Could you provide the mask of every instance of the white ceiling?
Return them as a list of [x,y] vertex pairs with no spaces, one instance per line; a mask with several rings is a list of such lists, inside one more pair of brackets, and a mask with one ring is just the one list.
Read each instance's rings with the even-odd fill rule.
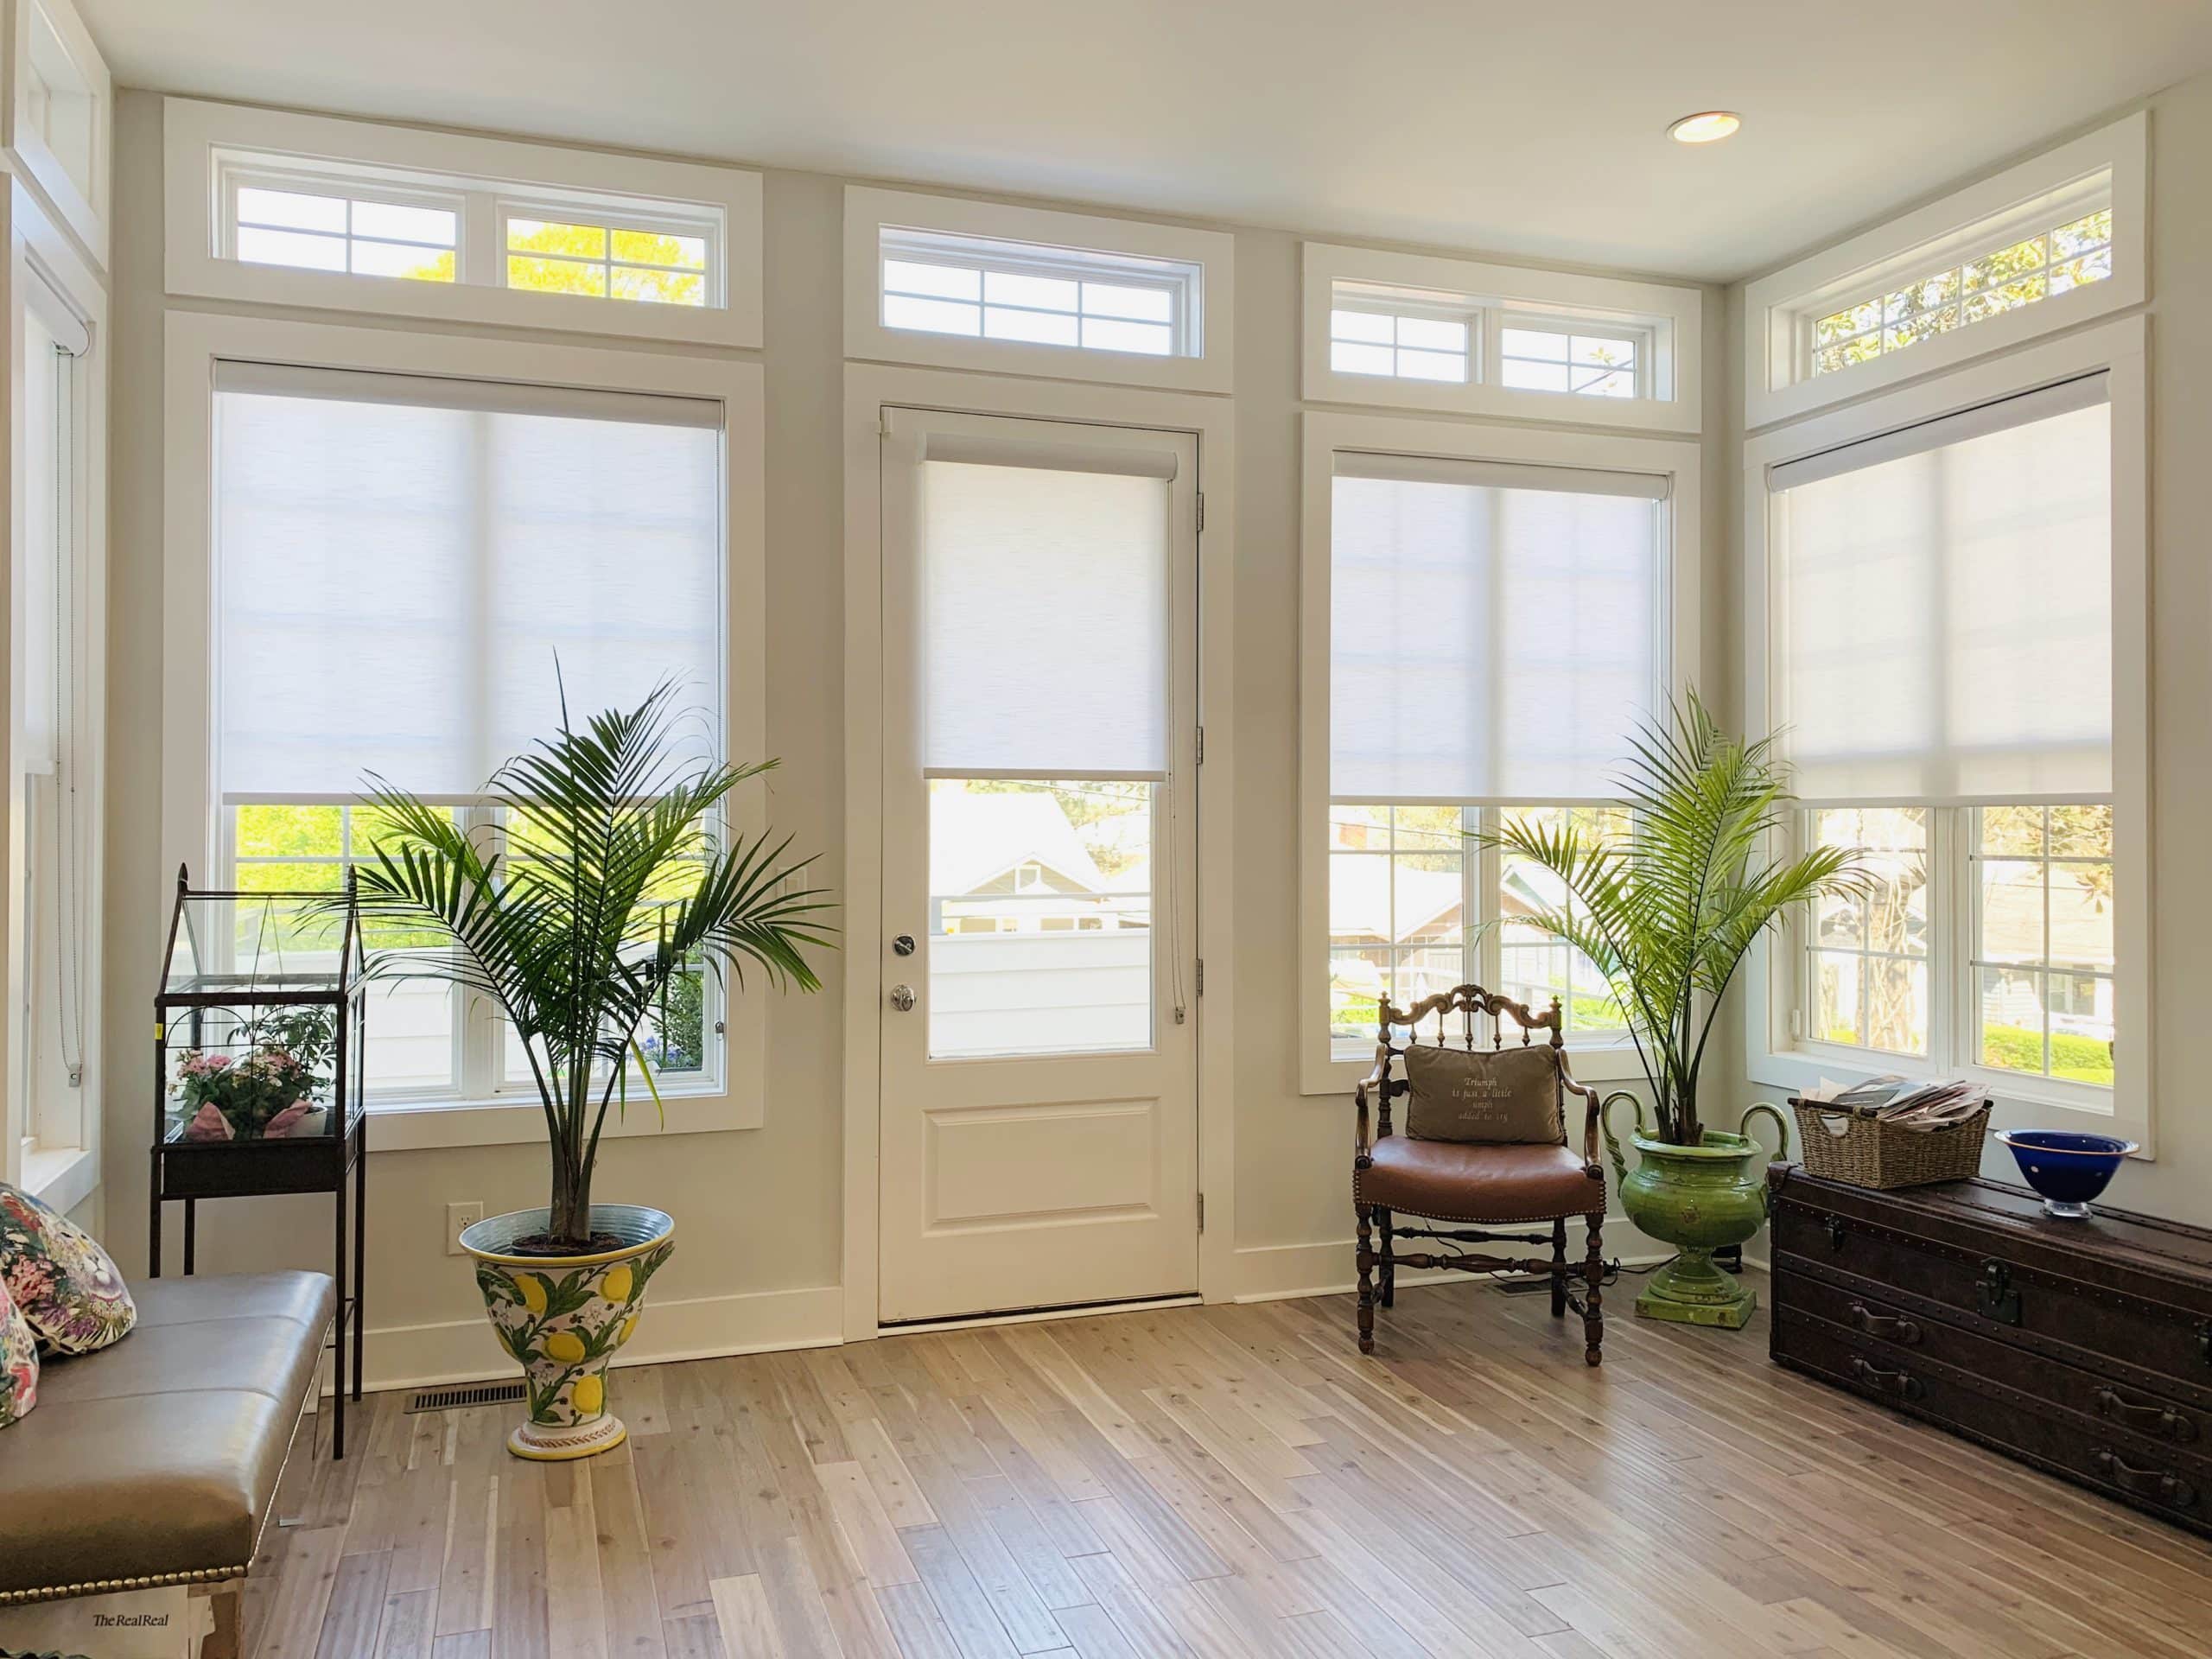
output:
[[[1510,5],[1480,0],[79,0],[122,85],[925,182],[1713,279],[1745,276],[2117,105],[2212,67],[2212,4],[2195,0],[2010,0],[2001,6],[1929,6],[1918,0],[1561,1]],[[1743,133],[1701,149],[1665,139],[1668,120],[1709,106],[1741,111]]]

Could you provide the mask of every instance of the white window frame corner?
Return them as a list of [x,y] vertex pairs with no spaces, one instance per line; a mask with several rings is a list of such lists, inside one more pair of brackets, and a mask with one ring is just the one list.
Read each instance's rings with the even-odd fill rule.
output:
[[[1408,416],[1310,410],[1302,413],[1300,563],[1299,769],[1297,781],[1298,957],[1295,1045],[1299,1094],[1347,1096],[1372,1068],[1371,1058],[1338,1058],[1328,1033],[1328,847],[1332,504],[1335,455],[1347,452],[1420,455],[1662,475],[1668,479],[1666,613],[1661,628],[1664,688],[1676,697],[1695,683],[1700,661],[1703,557],[1702,447],[1694,438],[1592,432],[1491,423],[1447,423]],[[1577,1046],[1569,1033],[1567,1056],[1574,1077],[1586,1083],[1633,1081],[1644,1076],[1634,1044],[1621,1039]]]
[[[1234,389],[1235,237],[1228,232],[943,195],[848,185],[843,210],[844,355],[849,360],[965,370],[1173,391],[1227,394]],[[1199,271],[1189,302],[1198,353],[1164,356],[941,334],[887,327],[881,321],[881,235],[888,228],[1169,260],[1193,266]]]
[[[164,105],[165,282],[169,294],[227,302],[749,350],[763,346],[762,175],[753,169],[592,150],[168,97]],[[230,155],[265,154],[272,168],[318,161],[333,165],[332,184],[346,183],[346,168],[385,168],[440,182],[400,188],[450,193],[470,205],[457,229],[456,255],[465,269],[475,259],[505,260],[496,221],[502,202],[537,203],[573,192],[576,213],[604,213],[628,197],[648,219],[673,204],[692,204],[720,218],[720,303],[696,307],[509,289],[503,282],[435,283],[243,262],[219,255],[226,211],[221,181]]]
[[[760,758],[766,741],[764,368],[757,361],[439,334],[171,309],[166,317],[164,440],[165,485],[162,744],[162,868],[187,865],[204,886],[222,844],[213,741],[213,429],[215,365],[224,359],[345,371],[426,375],[709,399],[723,406],[724,747],[731,760]],[[721,1087],[706,1092],[663,1085],[666,1134],[757,1129],[766,1121],[770,999],[733,992],[725,1011]],[[528,1095],[502,1094],[483,1101],[403,1102],[373,1107],[372,1152],[540,1141],[543,1114]],[[730,815],[734,832],[755,834],[766,824],[766,804],[749,790]],[[615,1138],[663,1133],[659,1115],[632,1111],[604,1131]]]
[[[0,91],[4,96],[4,143],[19,177],[27,177],[54,215],[78,240],[103,277],[108,265],[113,148],[113,84],[110,69],[72,0],[11,0],[8,24],[9,70]],[[34,11],[43,14],[72,62],[83,76],[92,105],[89,190],[71,175],[42,136],[29,130],[25,116],[31,64],[30,45]]]
[[[1302,397],[1307,402],[1694,435],[1701,429],[1704,290],[1697,287],[1308,241],[1302,244]],[[1332,366],[1331,315],[1339,283],[1357,283],[1445,296],[1465,305],[1473,323],[1469,379],[1464,383],[1416,381],[1393,377],[1338,372]],[[1486,366],[1496,363],[1502,328],[1552,322],[1616,328],[1645,340],[1647,361],[1638,365],[1639,395],[1627,399],[1510,388],[1487,378]]]
[[[1215,964],[1192,1004],[1198,1047],[1198,1174],[1205,1203],[1198,1245],[1199,1293],[1205,1302],[1233,1301],[1237,1293],[1235,1134],[1240,1075],[1235,1046],[1235,758],[1236,409],[1228,398],[1155,390],[969,374],[917,366],[859,362],[843,367],[844,590],[848,595],[880,594],[883,573],[881,462],[886,406],[912,406],[968,414],[1185,430],[1198,437],[1204,514],[1198,537],[1201,760],[1196,769],[1198,855],[1197,935],[1189,953]],[[844,608],[844,836],[840,895],[847,948],[839,959],[842,979],[842,1335],[849,1342],[879,1335],[880,1027],[890,955],[884,931],[881,849],[884,830],[883,629],[880,605],[849,602]]]
[[[2091,373],[2107,372],[2112,451],[2114,868],[2123,873],[2115,896],[2114,1000],[2127,1014],[2109,1110],[2082,1109],[2080,1086],[1968,1067],[2015,1127],[2104,1129],[2140,1141],[2144,1158],[2156,1155],[2155,918],[2152,896],[2155,787],[2151,768],[2147,319],[2122,316],[1993,355],[1978,353],[1967,365],[1748,437],[1743,447],[1742,534],[1744,722],[1753,734],[1775,729],[1769,656],[1773,597],[1768,574],[1772,502],[1766,481],[1770,467]],[[1794,1091],[1825,1078],[1848,1080],[1885,1071],[1915,1071],[1916,1062],[1885,1052],[1806,1044],[1788,1031],[1799,980],[1788,931],[1762,935],[1744,972],[1745,1077],[1755,1085]],[[1930,953],[1930,976],[1967,973],[1964,962],[1943,962]],[[1932,1075],[1952,1068],[1934,1056],[1918,1068]],[[1960,1020],[1972,1017],[1960,993],[1952,993]],[[1953,849],[1948,861],[1962,868],[1964,858]]]
[[[1745,429],[1756,429],[1881,392],[2139,306],[2148,298],[2149,111],[2139,111],[1750,282],[1744,289],[1743,407]],[[1829,374],[1814,377],[1800,347],[1804,321],[1827,306],[1851,303],[1850,295],[1893,281],[1908,281],[1927,263],[1936,263],[1986,236],[1999,236],[2037,203],[2101,175],[2108,177],[2113,226],[2111,276]]]

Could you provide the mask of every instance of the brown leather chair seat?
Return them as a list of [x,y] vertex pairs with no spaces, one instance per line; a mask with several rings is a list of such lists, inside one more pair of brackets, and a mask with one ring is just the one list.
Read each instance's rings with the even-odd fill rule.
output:
[[136,1330],[112,1347],[94,1354],[44,1360],[36,1408],[0,1434],[0,1596],[111,1580],[216,1578],[243,1572],[256,1549],[334,1310],[334,1288],[327,1274],[288,1273],[145,1281],[131,1287],[139,1313]]
[[1371,1166],[1356,1175],[1356,1202],[1436,1219],[1505,1224],[1605,1212],[1606,1203],[1605,1182],[1591,1178],[1582,1158],[1561,1144],[1470,1144],[1408,1138],[1393,1135],[1376,1141],[1370,1148]]

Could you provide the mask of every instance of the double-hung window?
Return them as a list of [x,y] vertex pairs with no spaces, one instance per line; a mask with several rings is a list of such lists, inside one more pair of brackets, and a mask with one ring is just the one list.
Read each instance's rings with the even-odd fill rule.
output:
[[1637,716],[1657,707],[1667,673],[1669,537],[1665,475],[1338,450],[1329,488],[1325,965],[1328,1058],[1338,1061],[1372,1054],[1381,1001],[1402,1008],[1427,995],[1473,981],[1542,1007],[1557,997],[1577,1046],[1619,1040],[1625,1021],[1603,979],[1584,958],[1527,924],[1526,916],[1567,901],[1547,876],[1470,838],[1513,817],[1576,817],[1596,832],[1624,831],[1614,777]]
[[1796,459],[1769,468],[1769,702],[1796,778],[1799,842],[1854,849],[1871,880],[1865,893],[1825,900],[1770,955],[1777,1038],[1813,1061],[1840,1069],[1924,1071],[1970,1076],[1998,1092],[2108,1114],[2138,1011],[2120,1003],[2120,894],[2142,872],[2122,866],[2116,834],[2113,417],[2107,373],[2096,372]]
[[[702,762],[722,754],[722,404],[707,400],[222,361],[215,384],[213,641],[218,836],[231,885],[247,891],[334,890],[378,838],[378,814],[358,803],[366,779],[378,777],[445,807],[490,847],[509,829],[482,798],[488,774],[561,721],[636,704],[661,679],[674,679]],[[529,1084],[493,1003],[436,981],[417,979],[372,992],[367,1062],[372,1103],[491,1100]],[[646,1037],[656,1071],[709,1085],[721,1076],[719,987],[701,978],[678,986]],[[296,959],[327,944],[303,917],[283,945]],[[435,942],[393,935],[371,947],[420,950]]]

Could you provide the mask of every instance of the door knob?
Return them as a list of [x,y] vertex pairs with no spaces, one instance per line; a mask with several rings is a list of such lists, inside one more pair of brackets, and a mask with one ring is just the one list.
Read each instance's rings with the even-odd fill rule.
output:
[[917,1000],[916,994],[911,985],[901,983],[892,988],[888,995],[889,1001],[893,1008],[901,1013],[910,1011],[915,1007]]
[[892,944],[894,954],[902,957],[910,957],[914,954],[916,944],[912,935],[902,934],[894,938]]

